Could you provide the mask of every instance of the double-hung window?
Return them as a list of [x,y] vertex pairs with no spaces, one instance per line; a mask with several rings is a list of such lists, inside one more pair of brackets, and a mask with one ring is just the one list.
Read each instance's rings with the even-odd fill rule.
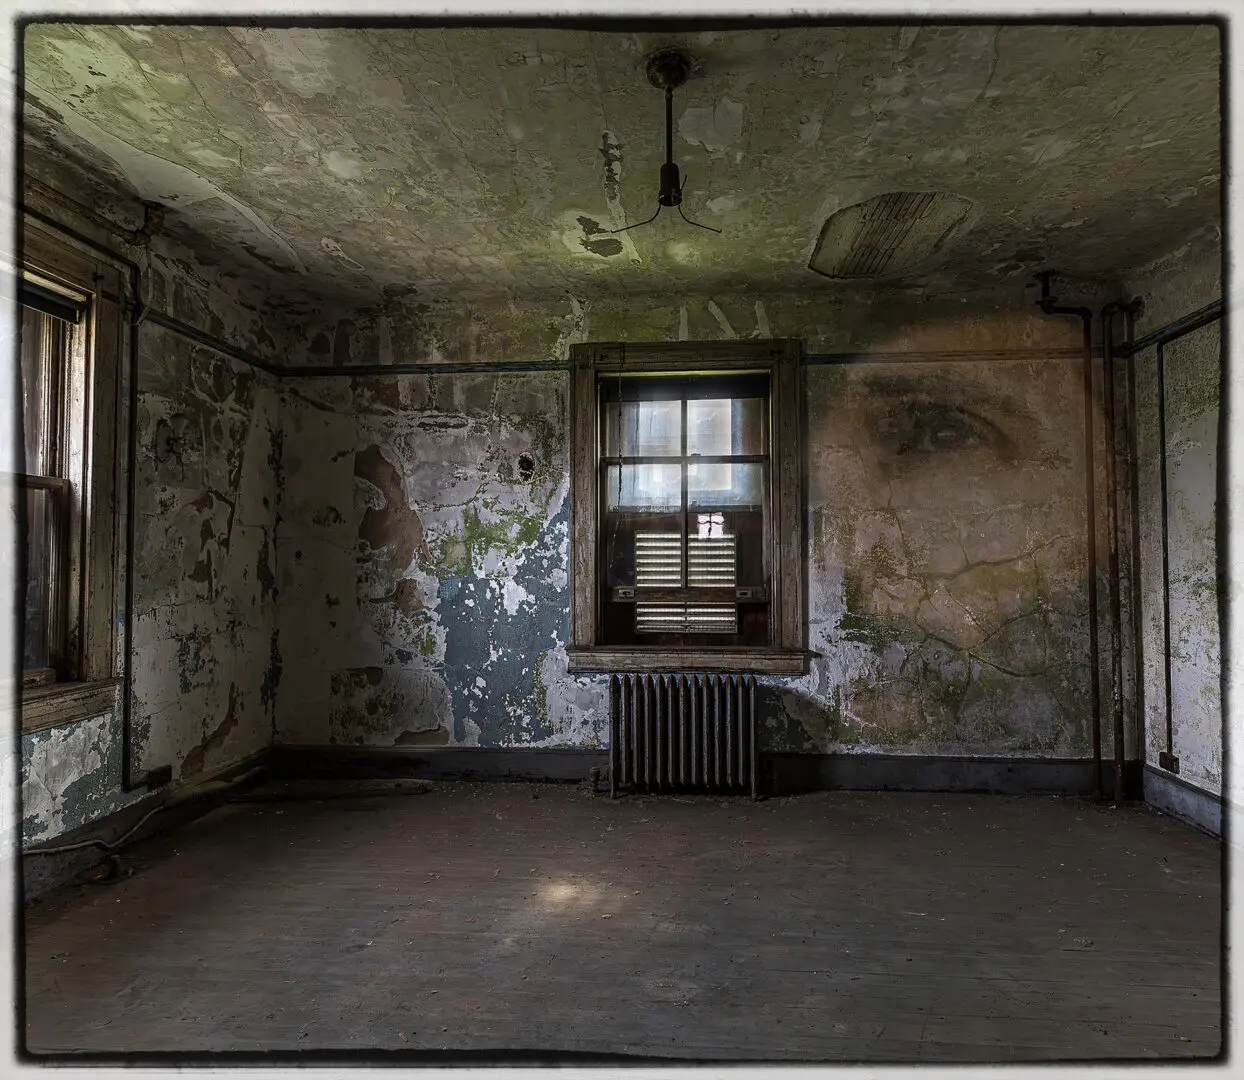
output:
[[124,421],[118,397],[125,332],[122,307],[127,275],[118,266],[45,228],[28,223],[23,231],[21,256],[8,269],[16,301],[6,313],[17,380],[19,414],[13,449],[17,457],[2,486],[11,492],[10,510],[22,559],[18,566],[21,679],[20,706],[22,730],[30,731],[108,712],[115,706],[117,685],[118,478],[118,431]]
[[769,553],[764,539],[768,484],[768,377],[757,374],[722,378],[677,376],[604,379],[601,388],[603,447],[601,462],[604,578],[602,594],[604,643],[620,645],[767,645],[769,638]]
[[743,344],[575,345],[572,380],[572,670],[718,670],[793,673],[805,670],[800,431],[799,342],[769,341]]
[[68,297],[26,282],[20,293],[19,362],[21,392],[20,445],[24,460],[19,480],[25,514],[24,547],[25,552],[24,615],[22,630],[23,685],[32,687],[72,678],[69,614],[69,582],[71,570],[71,513],[76,492],[72,479],[68,399],[75,337],[82,327],[84,309]]

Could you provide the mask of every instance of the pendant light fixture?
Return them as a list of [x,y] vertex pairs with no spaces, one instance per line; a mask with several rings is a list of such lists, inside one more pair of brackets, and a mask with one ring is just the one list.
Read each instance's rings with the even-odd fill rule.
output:
[[660,170],[657,210],[651,217],[633,225],[606,231],[613,233],[627,231],[649,223],[657,217],[663,207],[674,207],[688,224],[717,233],[723,231],[691,220],[682,210],[681,205],[685,181],[673,159],[673,90],[685,83],[692,70],[691,58],[685,53],[676,49],[662,49],[650,56],[646,65],[646,73],[651,85],[665,92],[666,137],[665,142],[666,159]]

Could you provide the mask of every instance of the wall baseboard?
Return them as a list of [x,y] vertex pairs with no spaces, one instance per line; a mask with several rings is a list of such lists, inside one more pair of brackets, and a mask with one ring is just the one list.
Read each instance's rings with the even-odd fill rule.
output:
[[608,775],[608,751],[604,749],[568,748],[385,747],[277,744],[272,747],[267,765],[277,775],[306,778],[364,778],[413,777],[435,780],[504,780],[576,782],[589,780],[591,769],[598,768],[603,779]]
[[[762,790],[767,795],[785,795],[822,790],[902,790],[906,791],[1089,795],[1094,791],[1094,762],[1090,759],[1063,760],[1014,758],[930,757],[899,755],[823,755],[771,752],[761,756]],[[592,768],[599,769],[602,782],[607,782],[609,762],[607,749],[566,748],[370,747],[274,745],[268,765],[276,774],[307,777],[381,777],[406,776],[433,779],[560,781],[587,781]],[[1141,762],[1125,763],[1123,793],[1129,799],[1142,798]],[[1113,790],[1113,764],[1103,763],[1103,785],[1108,796]]]
[[[833,755],[769,754],[768,771],[773,789],[781,794],[821,790],[862,790],[1024,794],[1093,795],[1095,787],[1093,759],[1009,758],[855,754]],[[1141,762],[1124,762],[1122,792],[1126,799],[1142,798]],[[1114,781],[1113,763],[1103,763],[1102,784],[1106,796],[1112,796]]]
[[1152,765],[1146,763],[1143,774],[1144,799],[1151,806],[1193,825],[1214,836],[1221,837],[1224,803],[1223,797],[1198,788],[1184,780]]

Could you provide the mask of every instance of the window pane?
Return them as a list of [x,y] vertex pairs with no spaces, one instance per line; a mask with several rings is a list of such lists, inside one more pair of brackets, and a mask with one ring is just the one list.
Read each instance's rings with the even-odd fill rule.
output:
[[22,418],[25,461],[24,472],[37,475],[59,475],[58,444],[59,439],[61,383],[66,343],[66,326],[61,321],[34,309],[24,307],[22,311],[21,344]]
[[643,465],[610,466],[605,469],[606,505],[610,511],[620,507],[628,509],[655,511],[681,508],[681,468],[677,465]]
[[766,453],[764,399],[760,398],[687,400],[687,453],[707,455],[757,455]]
[[45,490],[30,489],[24,492],[26,508],[26,573],[24,634],[23,641],[23,669],[28,670],[50,667],[52,662],[49,646],[52,623],[51,597],[52,591],[52,573],[53,513],[52,494]]
[[700,508],[750,506],[761,506],[763,499],[764,465],[759,463],[703,464],[690,463],[688,467],[688,506]]
[[675,401],[629,401],[610,403],[606,408],[605,456],[677,456],[681,454],[681,402]]

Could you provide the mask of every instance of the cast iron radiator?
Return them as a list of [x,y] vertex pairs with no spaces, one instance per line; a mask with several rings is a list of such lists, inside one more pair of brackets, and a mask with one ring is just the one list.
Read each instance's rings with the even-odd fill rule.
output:
[[758,797],[758,757],[756,739],[756,683],[753,675],[671,675],[625,674],[610,677],[610,793],[615,796],[620,789],[650,792],[748,793],[753,799]]

